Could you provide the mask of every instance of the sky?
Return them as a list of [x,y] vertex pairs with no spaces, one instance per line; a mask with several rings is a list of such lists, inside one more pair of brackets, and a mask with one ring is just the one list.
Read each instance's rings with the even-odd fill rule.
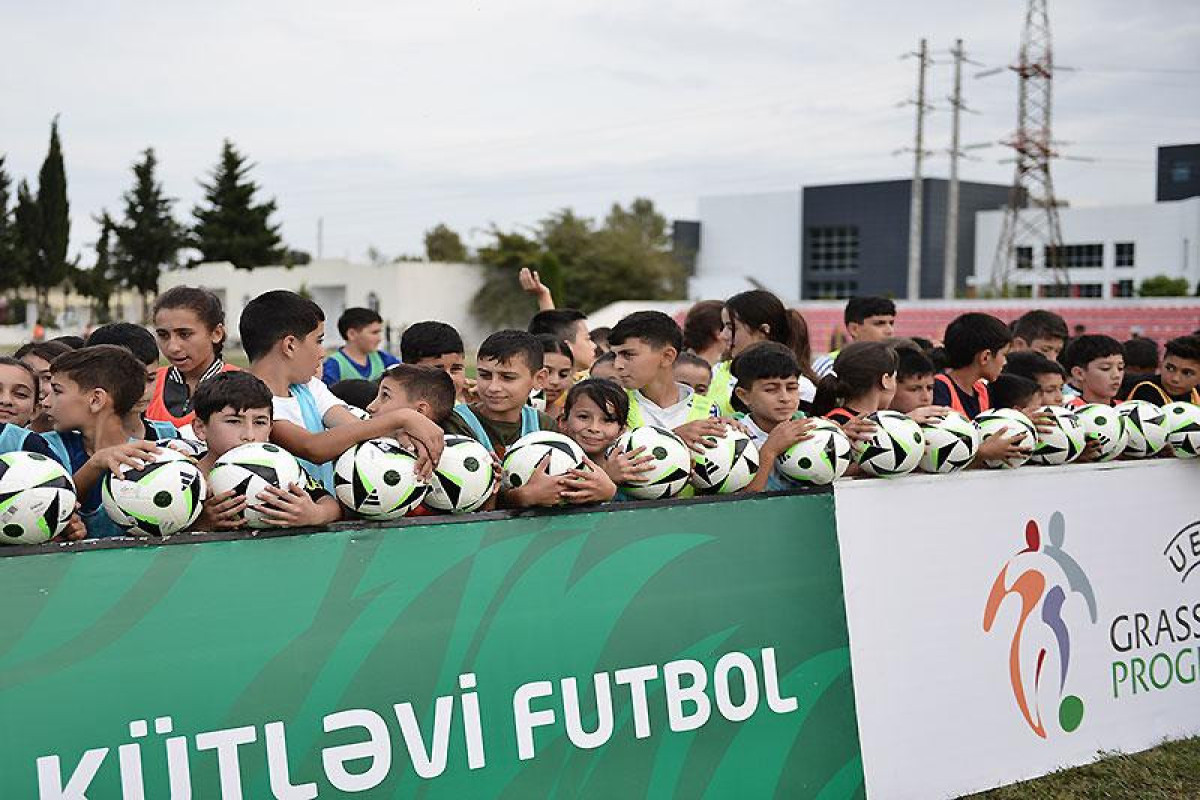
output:
[[[929,69],[927,137],[927,175],[946,175],[951,71],[948,51],[957,37],[980,65],[966,70],[964,144],[996,142],[1010,133],[1016,123],[1016,80],[1011,71],[976,80],[973,73],[1015,60],[1024,16],[1022,0],[951,0],[834,2],[749,0],[423,2],[368,0],[338,3],[301,0],[25,3],[1,0],[0,149],[10,175],[35,181],[54,115],[60,115],[73,223],[71,249],[89,263],[100,209],[118,210],[142,149],[154,147],[179,220],[187,222],[226,137],[251,158],[265,197],[275,197],[286,244],[316,254],[318,220],[323,220],[323,256],[363,260],[369,246],[389,256],[421,253],[424,231],[443,221],[477,246],[490,226],[527,227],[564,206],[600,219],[613,203],[649,196],[669,218],[694,218],[699,196],[783,190],[813,184],[910,177],[913,130],[913,107],[897,105],[915,95],[916,61],[900,57],[926,36],[935,62]],[[1200,140],[1200,5],[1194,0],[1049,0],[1056,64],[1075,68],[1055,78],[1054,132],[1066,155],[1096,160],[1055,162],[1058,193],[1074,206],[1153,202],[1155,146]],[[970,151],[980,160],[961,163],[962,179],[1008,183],[1013,173],[1001,146]]]

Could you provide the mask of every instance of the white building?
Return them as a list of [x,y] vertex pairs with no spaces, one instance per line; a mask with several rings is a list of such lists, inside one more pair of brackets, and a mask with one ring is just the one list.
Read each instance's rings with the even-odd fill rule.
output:
[[[1193,293],[1200,282],[1200,196],[1183,200],[1126,206],[1059,209],[1068,279],[1075,296],[1112,298],[1135,296],[1138,286],[1149,277],[1161,275],[1186,278]],[[1032,242],[1018,240],[1017,268],[1009,275],[1009,283],[1020,294],[1035,297],[1050,297],[1059,291],[1053,273],[1045,269],[1045,253]],[[976,214],[976,234],[973,284],[980,288],[992,285],[994,256],[1004,216],[1004,211],[984,211]],[[1021,213],[1036,214],[1032,210]]]
[[439,320],[454,326],[462,335],[468,351],[472,352],[488,332],[469,314],[470,301],[484,279],[479,265],[421,262],[405,262],[381,265],[357,264],[342,260],[321,260],[293,268],[266,267],[240,271],[227,263],[211,263],[164,273],[160,281],[160,292],[179,285],[201,286],[216,292],[224,304],[230,339],[238,341],[237,323],[246,304],[257,295],[275,289],[285,289],[308,294],[320,305],[326,316],[326,340],[329,347],[342,344],[335,325],[338,318],[347,307],[367,307],[378,311],[393,332],[393,349],[398,348],[399,334],[410,324],[424,320]]
[[793,191],[752,194],[701,197],[698,202],[700,229],[700,246],[697,253],[695,273],[689,282],[689,296],[694,299],[725,298],[749,289],[765,288],[786,299],[792,300],[800,297],[801,233],[801,213],[802,191],[798,188]]

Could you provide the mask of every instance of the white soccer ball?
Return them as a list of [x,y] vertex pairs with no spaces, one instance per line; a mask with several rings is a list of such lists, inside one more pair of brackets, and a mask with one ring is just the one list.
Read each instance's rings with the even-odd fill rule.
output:
[[297,459],[281,447],[270,443],[246,443],[230,450],[218,458],[209,474],[209,489],[214,496],[230,491],[246,499],[245,519],[249,527],[259,529],[273,527],[262,516],[259,495],[269,486],[286,489],[293,484],[306,485],[308,478]]
[[708,437],[715,446],[705,449],[703,453],[692,453],[692,484],[700,493],[727,494],[737,492],[749,485],[756,475],[760,461],[758,449],[751,438],[739,430],[730,427],[721,437]]
[[77,499],[75,487],[70,474],[56,460],[41,454],[22,451],[13,451],[0,455],[0,544],[42,544],[62,532],[74,511]]
[[1110,461],[1122,454],[1126,446],[1128,435],[1126,431],[1126,419],[1117,408],[1098,404],[1088,404],[1075,410],[1079,422],[1082,427],[1087,441],[1094,441],[1098,444],[1097,461]]
[[1060,465],[1072,462],[1079,457],[1086,445],[1085,433],[1076,415],[1072,410],[1059,406],[1042,406],[1039,411],[1052,416],[1052,428],[1048,431],[1038,431],[1038,438],[1030,463],[1042,465]]
[[814,418],[810,437],[794,444],[776,459],[776,468],[784,478],[801,485],[827,485],[843,476],[851,463],[852,444],[850,439],[837,424],[829,420]]
[[946,474],[958,471],[970,465],[976,456],[981,440],[981,435],[977,426],[965,416],[956,412],[950,412],[941,420],[922,425],[922,431],[925,438],[925,448],[920,463],[920,468],[924,471],[936,474]]
[[980,432],[981,444],[994,436],[1009,438],[1020,435],[1016,445],[1025,451],[1025,455],[1013,457],[1009,459],[989,459],[984,461],[984,465],[989,468],[1015,468],[1027,463],[1037,443],[1037,430],[1031,420],[1019,410],[1005,408],[985,411],[976,417],[974,422]]
[[457,513],[465,513],[475,511],[486,503],[491,496],[497,477],[491,454],[486,448],[472,437],[456,435],[446,435],[444,450],[432,477],[430,489],[425,499],[426,506],[436,510]]
[[868,440],[855,442],[855,459],[865,473],[879,477],[896,477],[912,472],[919,464],[924,453],[924,437],[920,425],[906,415],[892,410],[881,410],[867,415],[865,419],[875,424],[877,430]]
[[1141,400],[1131,400],[1117,405],[1116,410],[1124,417],[1127,442],[1124,455],[1134,458],[1147,458],[1157,454],[1163,450],[1167,442],[1166,418],[1161,408],[1149,402]]
[[1200,406],[1186,402],[1172,402],[1162,407],[1165,420],[1164,425],[1167,432],[1167,442],[1171,446],[1175,456],[1179,458],[1195,458],[1200,456]]
[[125,468],[119,474],[109,473],[104,476],[101,489],[102,504],[105,511],[117,526],[133,536],[165,537],[191,526],[200,514],[207,494],[203,474],[192,460],[172,449],[161,449],[154,460],[140,468]]
[[614,443],[614,452],[628,452],[644,447],[643,456],[649,455],[653,458],[652,467],[639,482],[622,486],[626,494],[637,499],[666,499],[680,494],[688,485],[692,468],[692,453],[682,439],[669,430],[654,426],[643,426],[624,432]]
[[563,434],[549,431],[536,431],[520,438],[506,451],[502,466],[502,489],[506,491],[516,489],[528,483],[534,473],[544,466],[548,475],[557,476],[565,474],[571,470],[585,467],[585,454],[578,444]]
[[418,457],[391,438],[377,438],[352,446],[336,460],[334,468],[334,485],[336,498],[347,508],[368,520],[398,520],[422,502],[429,489],[429,484],[418,478],[415,469]]

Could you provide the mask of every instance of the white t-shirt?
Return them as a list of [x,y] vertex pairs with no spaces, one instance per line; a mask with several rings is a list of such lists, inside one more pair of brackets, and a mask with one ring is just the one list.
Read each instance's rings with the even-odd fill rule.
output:
[[683,384],[677,384],[679,395],[679,401],[675,404],[665,408],[659,406],[649,399],[639,390],[635,390],[634,394],[642,415],[645,424],[656,426],[670,430],[680,427],[688,422],[690,403],[694,390]]
[[746,413],[739,421],[746,429],[750,437],[756,446],[761,448],[768,438],[769,434],[760,428],[750,415]]
[[[284,397],[274,396],[273,401],[274,420],[283,420],[294,423],[302,428],[306,427],[299,400],[293,396]],[[347,404],[336,397],[320,379],[314,377],[306,385],[313,397],[322,421],[329,410],[337,406],[346,406]]]

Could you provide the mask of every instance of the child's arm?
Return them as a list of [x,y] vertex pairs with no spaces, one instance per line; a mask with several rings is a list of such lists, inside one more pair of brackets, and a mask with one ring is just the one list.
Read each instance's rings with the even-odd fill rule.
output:
[[342,516],[341,506],[333,496],[321,491],[316,499],[299,484],[293,484],[286,490],[273,486],[267,486],[258,498],[262,504],[261,513],[266,522],[279,527],[308,527],[325,525],[340,520]]
[[615,496],[617,489],[616,485],[603,469],[585,456],[586,468],[569,471],[566,475],[568,487],[559,494],[563,500],[573,504],[584,504],[606,502]]
[[770,432],[767,439],[759,449],[759,468],[750,484],[742,492],[749,494],[765,491],[773,467],[777,459],[793,445],[811,437],[810,431],[814,424],[810,417],[780,423]]
[[520,270],[518,277],[521,288],[527,293],[533,295],[536,299],[540,310],[554,310],[555,304],[551,290],[543,284],[537,271],[532,271],[527,267]]
[[201,514],[192,526],[192,530],[208,531],[237,529],[245,525],[244,512],[247,506],[247,499],[242,495],[236,494],[233,489],[210,497],[203,503]]
[[610,454],[603,462],[603,469],[614,483],[619,485],[639,483],[644,477],[645,473],[653,471],[655,458],[646,452],[645,446],[640,446],[631,451]]
[[123,468],[139,469],[152,462],[160,449],[152,442],[140,440],[97,450],[74,474],[73,478],[78,496],[85,496],[107,472],[119,473]]
[[379,414],[367,420],[358,420],[340,405],[329,412],[341,411],[351,418],[349,422],[343,423],[319,433],[313,433],[296,424],[281,420],[272,425],[271,440],[301,459],[317,464],[335,459],[355,444],[402,431],[409,435],[418,446],[418,474],[428,475],[440,457],[444,444],[444,435],[440,427],[417,412],[409,409],[396,409]]
[[500,502],[503,507],[512,508],[520,508],[538,506],[556,506],[562,498],[562,494],[568,487],[566,478],[562,476],[549,476],[547,466],[544,462],[523,486],[501,493]]

